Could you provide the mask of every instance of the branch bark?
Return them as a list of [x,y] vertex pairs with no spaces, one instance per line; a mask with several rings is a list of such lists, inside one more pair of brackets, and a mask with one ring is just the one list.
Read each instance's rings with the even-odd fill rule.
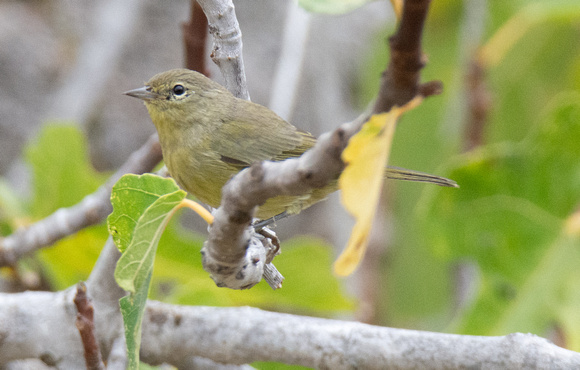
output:
[[256,361],[275,361],[321,369],[383,369],[387,368],[406,369],[428,368],[433,369],[466,368],[543,368],[568,369],[580,366],[580,354],[556,346],[544,339],[531,334],[512,334],[501,337],[465,336],[372,326],[364,324],[270,312],[248,307],[238,308],[195,307],[173,306],[158,302],[149,302],[144,320],[142,350],[144,360],[152,364],[172,361],[162,355],[168,351],[174,356],[200,355],[216,361],[235,364],[250,363]]
[[94,322],[94,309],[87,295],[87,286],[83,283],[78,283],[76,294],[73,300],[78,312],[75,323],[81,337],[84,350],[84,356],[86,364],[86,368],[90,370],[104,370],[105,368],[104,364],[102,361],[101,353],[96,336]]
[[[141,351],[141,359],[150,364],[167,363],[177,365],[185,363],[195,356],[226,364],[242,364],[257,361],[274,361],[316,368],[349,369],[353,368],[378,369],[389,368],[406,369],[427,368],[436,369],[459,368],[540,368],[563,369],[580,368],[580,354],[556,346],[544,339],[530,334],[513,334],[502,337],[465,336],[380,327],[364,324],[270,312],[248,307],[234,308],[196,307],[180,306],[150,301],[145,313]],[[38,358],[60,368],[84,368],[83,350],[78,333],[73,325],[76,313],[73,302],[75,291],[70,289],[56,293],[40,292],[28,292],[13,294],[0,294],[0,362],[0,367],[15,359]],[[101,322],[97,328],[98,335],[109,326],[119,327],[115,320]],[[105,344],[110,349],[119,337],[110,337]]]
[[390,61],[382,77],[378,97],[373,108],[373,113],[388,112],[394,105],[401,106],[408,102],[418,95],[426,97],[440,93],[442,89],[441,81],[432,81],[420,85],[420,72],[426,62],[421,46],[423,28],[431,0],[405,0],[401,19],[396,33],[389,39],[390,53]]
[[214,40],[213,50],[211,54],[212,59],[220,69],[225,81],[225,87],[237,97],[248,100],[250,100],[249,93],[247,87],[244,64],[242,54],[242,35],[235,12],[235,8],[232,0],[197,0],[206,15],[209,25],[209,31],[212,35]]

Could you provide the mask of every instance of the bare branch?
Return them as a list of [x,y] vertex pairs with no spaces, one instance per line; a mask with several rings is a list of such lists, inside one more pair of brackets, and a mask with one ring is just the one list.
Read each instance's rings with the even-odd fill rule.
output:
[[84,350],[84,356],[87,369],[92,370],[103,370],[106,369],[102,360],[98,342],[96,336],[94,322],[94,309],[87,295],[87,288],[85,284],[81,282],[77,286],[76,294],[73,301],[78,311],[75,324],[80,334]]
[[[421,48],[422,32],[429,8],[430,0],[405,0],[403,6],[402,15],[397,32],[389,39],[390,53],[391,57],[388,65],[382,76],[379,92],[373,108],[373,113],[387,112],[395,105],[402,106],[417,95],[425,97],[438,94],[442,91],[442,84],[438,80],[420,84],[420,71],[424,67],[426,59]],[[363,321],[372,323],[376,314],[376,285],[370,283],[378,277],[373,272],[377,271],[380,254],[384,253],[385,249],[383,233],[386,228],[385,209],[379,209],[374,216],[373,226],[367,251],[362,263],[368,265],[359,270],[359,276],[362,281],[361,292],[363,300],[357,316]],[[383,191],[382,200],[386,197]]]
[[200,72],[209,77],[209,71],[206,65],[205,52],[206,42],[208,31],[208,22],[202,8],[196,0],[191,0],[190,5],[191,9],[190,14],[190,19],[188,23],[182,23],[182,29],[185,52],[185,64],[186,68]]
[[87,281],[87,284],[95,310],[95,325],[98,329],[98,337],[102,352],[106,356],[109,352],[109,357],[114,356],[111,352],[115,349],[111,347],[118,338],[122,338],[123,349],[123,357],[118,359],[118,363],[127,362],[126,349],[124,340],[123,321],[120,311],[119,304],[119,299],[126,295],[125,291],[119,287],[114,278],[114,272],[117,262],[121,255],[120,251],[116,247],[111,237],[109,237],[103,248],[95,265]]
[[74,324],[77,312],[73,302],[76,289],[70,289],[56,293],[31,291],[15,294],[0,294],[0,368],[10,361],[21,359],[36,358],[41,360],[51,366],[62,368],[80,369],[85,367],[84,352],[78,331]]
[[236,96],[243,99],[250,100],[249,92],[247,88],[244,64],[242,54],[242,36],[238,21],[236,17],[234,4],[232,0],[197,0],[206,15],[209,25],[209,30],[214,39],[214,45],[211,57],[220,69],[224,78],[226,88]]
[[98,223],[104,220],[111,211],[110,195],[112,187],[121,176],[127,173],[142,173],[150,171],[162,158],[161,149],[156,133],[139,149],[133,153],[113,176],[93,193],[85,197],[80,203],[68,208],[61,208],[49,216],[0,240],[0,266],[14,265],[20,257],[46,247],[67,236],[71,235],[84,228]]
[[373,109],[373,113],[387,112],[395,105],[402,106],[418,95],[427,96],[440,93],[442,86],[440,82],[436,81],[429,82],[423,85],[420,84],[420,71],[426,63],[421,47],[421,41],[423,28],[429,8],[430,0],[406,0],[404,3],[402,17],[397,32],[389,39],[390,53],[390,60],[387,68],[382,77],[379,93]]
[[316,368],[339,369],[382,369],[386,368],[409,369],[425,368],[436,369],[463,368],[543,368],[564,369],[580,367],[580,354],[557,347],[544,339],[530,334],[514,334],[502,337],[465,336],[380,327],[358,323],[299,316],[264,311],[249,307],[237,308],[191,307],[169,305],[158,302],[149,302],[143,324],[142,359],[149,363],[173,363],[177,359],[193,355],[206,357],[216,361],[234,364],[250,363],[256,361],[276,361]]
[[379,309],[383,286],[381,283],[384,274],[382,262],[392,242],[388,236],[392,234],[393,226],[388,218],[387,199],[392,199],[391,194],[383,189],[378,209],[374,216],[367,249],[363,258],[360,266],[356,272],[355,287],[359,301],[355,316],[355,320],[369,324],[375,324],[379,323]]
[[[368,369],[391,368],[405,369],[428,368],[434,369],[457,368],[540,368],[563,369],[580,368],[580,354],[556,346],[544,339],[530,334],[513,334],[502,337],[465,336],[380,327],[359,323],[300,316],[270,312],[248,307],[238,308],[194,307],[172,305],[150,301],[147,306],[143,324],[141,359],[150,364],[168,363],[178,365],[195,356],[226,364],[243,364],[258,361],[274,361],[317,368],[348,369],[355,367]],[[62,292],[28,292],[13,294],[0,294],[0,367],[13,360],[28,358],[41,358],[60,368],[84,368],[83,349],[73,324],[76,314],[73,302],[75,291],[70,289]],[[120,327],[117,320],[96,321],[101,347],[112,348],[119,337],[102,338],[99,333]],[[98,312],[97,299],[93,298],[96,316]]]

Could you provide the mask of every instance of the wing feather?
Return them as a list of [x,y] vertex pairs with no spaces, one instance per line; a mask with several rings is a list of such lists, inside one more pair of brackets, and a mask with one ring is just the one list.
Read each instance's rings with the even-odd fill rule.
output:
[[[243,105],[238,103],[232,105],[227,118],[223,119],[219,126],[213,134],[214,138],[209,143],[212,150],[219,154],[224,162],[237,168],[241,169],[254,162],[264,160],[283,160],[289,157],[298,157],[315,144],[316,140],[312,135],[295,127],[282,119],[273,112],[255,104],[248,105],[245,100]],[[235,109],[244,109],[243,113]],[[216,137],[221,139],[215,141]]]

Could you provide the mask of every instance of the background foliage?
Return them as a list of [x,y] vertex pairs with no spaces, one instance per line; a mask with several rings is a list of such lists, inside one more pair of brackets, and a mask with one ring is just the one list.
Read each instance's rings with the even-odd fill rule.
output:
[[[503,25],[532,3],[539,18],[498,64],[487,70],[486,82],[492,102],[481,146],[463,154],[465,132],[469,127],[465,117],[467,59],[464,30],[468,21],[461,3],[450,1],[435,1],[425,34],[425,47],[429,62],[424,72],[425,79],[437,78],[444,80],[445,90],[442,96],[430,98],[418,109],[405,116],[396,133],[392,156],[392,162],[445,174],[462,185],[458,192],[405,184],[394,184],[390,199],[394,209],[396,240],[389,254],[389,268],[384,270],[388,287],[383,298],[383,318],[389,325],[451,331],[464,334],[501,335],[516,331],[537,333],[544,336],[563,330],[565,339],[560,343],[578,351],[578,318],[566,315],[577,311],[578,298],[570,288],[578,280],[573,266],[580,262],[578,236],[565,227],[580,204],[580,157],[577,144],[580,138],[579,79],[580,44],[578,38],[579,7],[572,1],[549,3],[525,1],[511,2],[489,1],[482,45]],[[366,92],[386,59],[378,53],[369,61],[375,68],[366,71],[362,90]],[[471,291],[459,303],[457,290],[466,279]],[[471,276],[465,278],[453,273],[466,267]],[[382,40],[377,40],[377,50],[381,48]]]
[[[475,15],[484,24],[478,44],[485,44],[500,28],[531,4],[537,5],[537,19],[500,61],[486,71],[486,83],[492,99],[481,145],[465,152],[465,135],[468,128],[465,76],[476,45],[469,40],[469,1],[434,0],[425,33],[424,48],[429,60],[423,74],[424,80],[438,79],[444,81],[444,94],[427,99],[421,106],[404,116],[396,131],[390,163],[450,177],[462,186],[458,190],[429,187],[420,184],[388,183],[386,192],[395,231],[382,262],[381,279],[373,283],[379,287],[380,324],[466,334],[498,335],[519,331],[546,336],[571,349],[580,350],[580,304],[579,283],[580,243],[573,216],[580,204],[580,11],[573,0],[556,2],[494,0],[485,2],[484,13]],[[273,292],[264,282],[250,290],[241,292],[217,289],[202,269],[199,252],[205,235],[191,232],[177,216],[163,235],[156,257],[150,298],[181,304],[228,306],[250,305],[272,310],[323,316],[349,315],[357,309],[356,292],[346,293],[344,281],[332,277],[331,264],[335,254],[330,245],[318,238],[303,235],[283,242],[283,254],[276,259],[276,266],[287,278],[281,291]],[[72,124],[49,123],[23,153],[33,178],[32,195],[24,198],[0,177],[0,230],[5,236],[18,227],[41,218],[61,207],[73,205],[104,182],[108,175],[94,170],[89,159],[87,144],[80,130]],[[19,274],[33,273],[50,289],[63,289],[87,277],[107,236],[106,226],[100,225],[85,230],[19,263]],[[393,32],[395,24],[380,31],[353,88],[361,108],[376,94],[379,76],[389,58],[385,38]],[[14,271],[4,270],[2,276],[14,276]],[[555,17],[554,9],[567,10]]]

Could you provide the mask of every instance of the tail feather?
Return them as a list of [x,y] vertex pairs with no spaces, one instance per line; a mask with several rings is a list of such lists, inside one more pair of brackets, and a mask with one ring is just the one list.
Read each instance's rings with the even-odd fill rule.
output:
[[408,181],[421,182],[429,183],[441,186],[458,188],[460,186],[454,181],[446,178],[433,175],[417,171],[402,168],[393,166],[388,166],[386,172],[387,178],[392,179]]

